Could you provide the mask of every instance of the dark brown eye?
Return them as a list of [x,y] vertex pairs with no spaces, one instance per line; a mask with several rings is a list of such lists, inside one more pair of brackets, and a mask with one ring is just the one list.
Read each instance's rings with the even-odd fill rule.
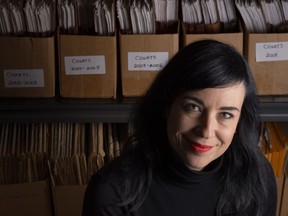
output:
[[228,112],[225,112],[221,113],[221,116],[225,119],[230,119],[234,117],[234,115]]
[[192,112],[200,111],[200,107],[195,104],[191,103],[187,103],[189,104],[185,104],[184,107],[186,111],[194,111]]

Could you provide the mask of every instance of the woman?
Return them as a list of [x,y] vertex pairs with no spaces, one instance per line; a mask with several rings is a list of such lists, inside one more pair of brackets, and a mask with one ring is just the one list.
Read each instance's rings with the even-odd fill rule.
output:
[[137,107],[134,117],[134,133],[129,141],[126,151],[119,157],[93,176],[87,188],[83,209],[83,215],[99,215],[172,216],[202,216],[219,215],[272,216],[276,215],[276,185],[273,170],[258,148],[259,136],[259,119],[256,92],[252,76],[245,60],[234,48],[220,42],[209,40],[203,40],[191,44],[185,47],[177,53],[160,73]]

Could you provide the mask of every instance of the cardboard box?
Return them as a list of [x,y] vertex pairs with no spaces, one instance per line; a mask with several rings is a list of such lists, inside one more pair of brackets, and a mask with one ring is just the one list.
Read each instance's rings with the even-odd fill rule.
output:
[[288,94],[288,53],[288,33],[272,33],[260,34],[253,33],[249,34],[245,34],[245,44],[244,51],[245,55],[246,55],[256,83],[259,95],[284,95]]
[[210,39],[220,41],[228,44],[233,46],[241,53],[243,53],[243,43],[244,35],[242,31],[240,30],[239,32],[231,33],[225,33],[197,34],[186,34],[186,33],[184,28],[182,24],[183,39],[182,37],[183,46],[185,46],[193,42],[205,39]]
[[117,51],[116,36],[98,36],[76,35],[59,35],[59,56],[60,78],[60,94],[62,97],[77,98],[116,98],[117,69]]
[[39,181],[41,182],[29,183],[18,184],[4,185],[0,185],[0,215],[6,216],[30,216],[34,215],[49,216],[53,216],[53,210],[50,189],[47,181]]
[[284,180],[282,195],[281,206],[281,210],[279,216],[288,216],[288,204],[287,206],[288,200],[288,161],[286,161],[286,170],[284,176]]
[[277,193],[277,204],[276,215],[280,215],[279,214],[281,210],[282,198],[283,185],[284,181],[284,177],[283,175],[281,176],[276,176],[275,179],[276,177]]
[[82,210],[84,197],[87,185],[76,185],[74,186],[53,186],[52,189],[54,205],[55,212],[55,216],[78,216],[82,215]]
[[123,96],[129,97],[140,96],[144,94],[147,89],[154,80],[157,74],[178,51],[179,49],[179,33],[173,34],[142,34],[136,35],[120,34],[120,53],[121,75],[122,92]]
[[1,71],[0,80],[0,97],[54,97],[55,95],[55,36],[43,37],[39,38],[29,37],[0,37],[0,73]]

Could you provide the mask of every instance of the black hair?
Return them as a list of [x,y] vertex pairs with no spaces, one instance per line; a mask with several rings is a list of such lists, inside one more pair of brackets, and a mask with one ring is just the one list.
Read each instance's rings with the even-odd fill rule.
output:
[[255,84],[247,63],[245,59],[234,47],[218,41],[210,40],[202,40],[190,44],[181,49],[167,64],[158,75],[138,104],[134,113],[133,127],[134,131],[129,142],[131,151],[119,161],[117,169],[121,168],[125,173],[126,177],[121,192],[123,200],[123,204],[131,206],[131,211],[138,208],[144,200],[149,188],[152,178],[152,170],[155,165],[160,162],[163,155],[162,150],[169,142],[167,137],[165,113],[169,108],[175,97],[185,91],[192,90],[199,90],[207,88],[219,88],[244,83],[245,89],[245,96],[236,133],[230,146],[224,154],[223,158],[224,162],[225,175],[223,178],[224,189],[220,197],[217,209],[217,215],[222,215],[226,212],[232,211],[241,212],[244,216],[246,210],[248,213],[251,208],[256,209],[257,215],[262,215],[263,204],[267,197],[267,193],[266,184],[263,180],[262,175],[267,175],[267,166],[266,161],[258,147],[260,134],[259,133],[260,121],[259,119],[257,94]]

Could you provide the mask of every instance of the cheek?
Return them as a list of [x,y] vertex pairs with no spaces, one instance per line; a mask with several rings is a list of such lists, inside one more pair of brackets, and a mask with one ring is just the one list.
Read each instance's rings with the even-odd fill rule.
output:
[[178,134],[182,131],[183,127],[182,124],[183,126],[181,115],[175,112],[171,112],[174,114],[170,114],[167,119],[167,132],[169,140],[172,143],[170,144],[175,144],[177,141]]
[[171,144],[175,144],[177,140],[177,135],[180,129],[179,127],[179,123],[177,119],[178,118],[172,118],[174,117],[170,116],[169,117],[167,120],[167,133],[169,140]]
[[229,129],[225,131],[225,130],[224,128],[222,132],[220,137],[219,135],[218,138],[222,143],[221,147],[220,145],[217,151],[217,155],[219,156],[223,154],[224,154],[231,144],[235,134],[235,130],[231,129],[231,130]]
[[167,119],[167,130],[168,134],[170,133],[174,134],[180,132],[184,132],[193,128],[194,123],[195,121],[188,118],[184,115],[178,112],[178,113],[175,112],[174,114],[170,115],[169,116]]
[[219,147],[216,151],[214,157],[217,158],[221,156],[226,152],[229,147],[231,143],[227,144],[225,144]]
[[230,145],[233,139],[235,133],[236,127],[235,130],[233,126],[232,128],[224,130],[221,133],[221,138],[220,138],[223,143],[228,146]]
[[181,143],[182,134],[185,133],[193,128],[193,121],[191,121],[191,119],[184,118],[186,117],[182,115],[177,115],[179,116],[175,116],[175,118],[171,118],[170,121],[167,122],[167,132],[170,143],[176,149],[180,147],[182,142]]

